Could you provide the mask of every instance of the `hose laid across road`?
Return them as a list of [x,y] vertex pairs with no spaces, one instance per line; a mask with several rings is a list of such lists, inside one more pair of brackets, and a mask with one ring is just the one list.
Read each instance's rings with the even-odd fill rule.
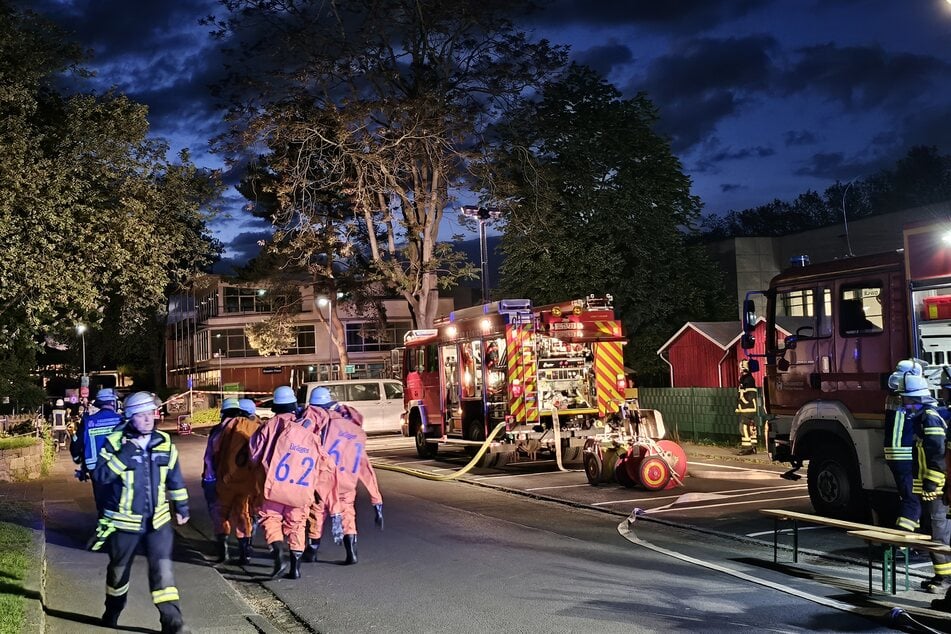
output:
[[374,463],[374,468],[402,473],[429,480],[438,481],[448,481],[453,480],[465,474],[473,468],[487,451],[489,447],[496,437],[505,427],[505,423],[501,421],[492,431],[468,464],[458,471],[451,474],[438,475],[429,473],[421,470],[409,468],[383,463]]

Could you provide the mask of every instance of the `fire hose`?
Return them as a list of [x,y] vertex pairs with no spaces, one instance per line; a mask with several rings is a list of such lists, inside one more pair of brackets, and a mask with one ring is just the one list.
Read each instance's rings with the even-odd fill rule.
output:
[[487,452],[491,444],[499,433],[505,428],[505,423],[501,422],[493,429],[469,463],[459,470],[450,474],[441,475],[433,474],[420,470],[383,463],[378,463],[374,464],[374,468],[402,473],[429,480],[436,481],[449,481],[460,477],[475,467],[484,454]]

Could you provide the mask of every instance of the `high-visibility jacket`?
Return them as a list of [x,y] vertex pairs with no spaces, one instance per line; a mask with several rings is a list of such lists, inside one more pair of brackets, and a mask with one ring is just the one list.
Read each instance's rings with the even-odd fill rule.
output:
[[85,467],[87,471],[91,472],[95,469],[98,462],[99,455],[108,435],[122,422],[121,416],[112,409],[102,408],[94,414],[84,414],[76,433],[77,441],[70,444],[70,452],[74,462]]
[[947,427],[944,420],[933,405],[926,404],[922,409],[907,414],[906,419],[914,423],[918,439],[915,446],[915,475],[912,489],[916,493],[942,491],[946,480],[945,466],[946,436]]
[[884,450],[886,461],[893,462],[911,462],[913,458],[913,450],[916,435],[914,421],[908,419],[905,408],[901,405],[899,397],[892,397],[886,402],[885,417],[885,443]]
[[753,376],[747,370],[740,374],[738,387],[736,413],[757,413],[757,403],[758,393]]
[[93,479],[103,492],[103,516],[116,530],[139,533],[160,528],[171,520],[169,500],[173,502],[176,512],[188,517],[188,497],[178,460],[178,452],[169,435],[156,430],[151,433],[144,449],[138,447],[123,428],[108,435],[100,455]]

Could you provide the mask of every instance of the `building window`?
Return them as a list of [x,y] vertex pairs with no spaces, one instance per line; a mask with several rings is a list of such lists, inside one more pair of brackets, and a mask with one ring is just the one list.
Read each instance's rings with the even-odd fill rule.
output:
[[224,329],[214,331],[211,337],[212,354],[215,355],[220,352],[221,356],[229,358],[252,357],[259,356],[258,352],[251,347],[242,327],[235,329]]
[[307,326],[300,326],[296,327],[296,339],[295,346],[287,351],[287,354],[314,354],[316,343],[314,325]]
[[224,314],[253,313],[271,313],[280,308],[285,308],[295,303],[299,304],[299,291],[295,291],[276,293],[264,289],[248,288],[232,286],[225,286],[224,291]]
[[346,323],[347,352],[374,352],[387,351],[400,346],[406,332],[412,329],[412,322],[391,322],[381,329],[371,322]]

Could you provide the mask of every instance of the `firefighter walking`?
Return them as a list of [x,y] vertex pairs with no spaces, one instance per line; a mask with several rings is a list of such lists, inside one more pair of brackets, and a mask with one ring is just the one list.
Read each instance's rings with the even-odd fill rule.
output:
[[105,610],[101,620],[104,626],[115,628],[127,601],[132,564],[138,547],[143,545],[148,562],[151,596],[159,612],[163,634],[185,631],[172,569],[172,550],[174,533],[171,524],[172,514],[169,498],[174,506],[175,518],[179,526],[189,520],[188,498],[178,459],[178,453],[168,434],[155,430],[155,402],[149,392],[137,392],[126,398],[124,410],[125,424],[106,437],[93,478],[95,484],[101,488],[103,510],[93,551],[108,545],[109,563],[107,568]]
[[[116,412],[117,398],[115,392],[110,388],[103,388],[97,392],[93,404],[99,410],[94,414],[84,413],[79,424],[71,440],[70,451],[72,459],[80,467],[76,471],[76,476],[81,482],[91,478],[91,474],[95,471],[100,452],[105,443],[107,437],[122,421],[122,417]],[[101,489],[93,482],[93,493],[97,512],[100,516],[103,511]]]
[[[318,483],[319,500],[311,506],[310,511],[307,547],[305,553],[305,561],[315,561],[322,535],[323,525],[328,515],[332,517],[332,533],[335,544],[343,542],[346,553],[345,564],[350,565],[358,562],[355,504],[358,483],[362,482],[369,493],[374,510],[376,526],[383,528],[383,502],[375,473],[366,451],[366,433],[362,428],[363,418],[357,410],[335,401],[327,387],[318,387],[313,390],[304,416],[308,419],[313,418],[315,431],[320,435],[322,449],[333,459],[335,469],[322,472],[333,474],[336,483],[324,478]],[[336,499],[336,506],[332,506],[328,496]]]
[[739,363],[740,372],[738,382],[737,405],[735,411],[739,416],[739,425],[741,441],[740,455],[748,455],[755,454],[758,442],[757,433],[758,391],[747,359],[742,359]]
[[233,421],[242,414],[238,399],[233,397],[229,397],[222,400],[220,422],[210,429],[203,458],[202,487],[207,507],[215,529],[216,553],[216,563],[226,562],[228,558],[228,532],[223,533],[219,530],[223,525],[225,520],[222,516],[221,507],[218,490],[218,478],[216,466],[218,456],[220,452],[221,438],[224,432]]

